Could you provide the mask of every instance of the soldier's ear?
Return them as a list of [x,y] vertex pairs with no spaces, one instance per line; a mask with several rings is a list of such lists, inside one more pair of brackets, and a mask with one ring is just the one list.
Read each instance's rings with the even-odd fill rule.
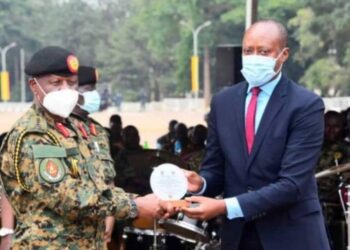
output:
[[38,90],[36,80],[35,82],[34,78],[32,78],[28,80],[29,86],[31,90],[32,91],[34,96],[38,96]]

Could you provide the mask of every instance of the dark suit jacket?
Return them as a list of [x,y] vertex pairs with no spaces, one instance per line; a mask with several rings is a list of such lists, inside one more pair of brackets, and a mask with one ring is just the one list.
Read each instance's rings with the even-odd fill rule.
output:
[[254,221],[261,241],[265,250],[328,250],[329,246],[317,193],[317,188],[314,176],[314,167],[318,158],[323,138],[324,122],[323,118],[324,106],[322,100],[316,95],[283,76],[273,92],[267,105],[257,131],[252,151],[249,156],[245,139],[245,102],[248,83],[243,82],[223,90],[213,98],[209,122],[207,153],[202,165],[200,174],[207,180],[207,187],[205,195],[214,196],[223,193],[224,197],[232,197],[236,196],[244,214],[244,219],[225,220],[222,230],[222,249],[237,249],[243,225],[247,221]]

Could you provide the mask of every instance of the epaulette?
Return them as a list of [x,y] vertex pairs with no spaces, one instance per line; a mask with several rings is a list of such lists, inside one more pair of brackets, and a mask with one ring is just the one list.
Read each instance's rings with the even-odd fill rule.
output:
[[46,132],[48,127],[47,122],[44,117],[38,115],[33,106],[13,125],[12,132],[15,132],[15,130],[19,130],[20,131],[24,129],[30,131],[34,132],[45,133]]
[[94,123],[94,124],[99,126],[102,127],[103,127],[99,122],[89,116],[88,118],[90,122]]
[[43,117],[35,115],[36,116],[30,116],[26,127],[28,131],[45,133],[48,129],[48,126],[46,121]]
[[106,128],[102,126],[99,122],[94,119],[90,117],[89,118],[88,117],[89,121],[96,125],[97,129],[101,132],[107,135],[108,137],[109,133],[106,129]]

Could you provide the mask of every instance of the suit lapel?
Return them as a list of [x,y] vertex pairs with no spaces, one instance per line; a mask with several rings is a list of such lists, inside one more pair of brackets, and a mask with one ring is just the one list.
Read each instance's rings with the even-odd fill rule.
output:
[[270,125],[281,109],[285,103],[285,97],[287,93],[287,79],[282,76],[281,80],[274,90],[266,107],[262,118],[259,125],[255,138],[254,143],[251,154],[249,158],[248,166],[249,168],[254,159],[259,149],[261,144],[265,138],[266,132],[271,126]]
[[240,143],[236,145],[242,145],[242,148],[243,147],[241,152],[244,152],[244,155],[247,160],[248,156],[248,153],[246,141],[245,136],[245,103],[246,93],[248,85],[244,84],[239,90],[234,98],[233,113],[234,113],[233,118],[233,122],[237,123],[237,126],[239,130],[240,142]]

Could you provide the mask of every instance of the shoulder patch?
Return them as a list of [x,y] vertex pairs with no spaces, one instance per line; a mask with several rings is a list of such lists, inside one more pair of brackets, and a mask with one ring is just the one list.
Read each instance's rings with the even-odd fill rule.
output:
[[56,183],[61,181],[64,177],[66,172],[64,167],[61,161],[57,159],[53,159],[49,158],[50,159],[43,159],[40,164],[39,167],[39,173],[41,178],[45,181],[49,183]]

